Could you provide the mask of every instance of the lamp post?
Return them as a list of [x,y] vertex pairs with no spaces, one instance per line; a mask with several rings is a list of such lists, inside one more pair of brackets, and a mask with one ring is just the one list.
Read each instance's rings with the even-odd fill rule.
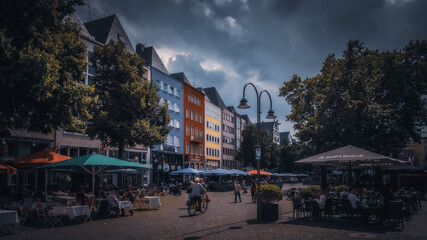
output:
[[261,97],[264,92],[268,95],[270,102],[270,109],[266,117],[268,119],[272,119],[276,118],[272,109],[272,102],[271,97],[268,91],[266,90],[262,90],[259,94],[257,89],[254,84],[250,83],[246,83],[243,89],[243,97],[240,102],[238,108],[242,109],[246,109],[250,108],[250,105],[248,105],[245,95],[246,86],[251,85],[254,89],[256,93],[257,99],[257,144],[256,148],[257,148],[256,152],[257,170],[257,221],[261,221],[261,204],[260,181],[260,171],[261,159],[260,155],[261,143],[260,122],[261,106]]

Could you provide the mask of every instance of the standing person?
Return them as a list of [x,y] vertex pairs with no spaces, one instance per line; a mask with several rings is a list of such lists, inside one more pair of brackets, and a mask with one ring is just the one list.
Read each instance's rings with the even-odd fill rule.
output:
[[242,180],[241,186],[243,191],[243,194],[246,194],[247,192],[247,187],[245,181],[246,180]]
[[239,198],[239,202],[241,202],[241,197],[240,192],[242,188],[240,184],[239,185],[239,181],[236,181],[236,183],[234,187],[235,203],[237,203],[237,197]]
[[207,192],[205,188],[200,184],[200,179],[198,178],[196,178],[192,188],[192,195],[193,201],[198,201],[199,210],[198,208],[197,211],[201,211],[201,195]]
[[252,203],[254,203],[256,199],[256,198],[255,194],[257,189],[257,185],[255,181],[253,180],[252,179],[251,189]]

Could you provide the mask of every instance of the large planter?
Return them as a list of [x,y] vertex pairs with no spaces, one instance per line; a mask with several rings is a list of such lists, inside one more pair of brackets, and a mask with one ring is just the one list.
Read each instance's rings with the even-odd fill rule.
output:
[[270,203],[271,204],[262,203],[261,206],[261,219],[265,221],[277,221],[279,217],[279,208],[278,204],[274,204]]

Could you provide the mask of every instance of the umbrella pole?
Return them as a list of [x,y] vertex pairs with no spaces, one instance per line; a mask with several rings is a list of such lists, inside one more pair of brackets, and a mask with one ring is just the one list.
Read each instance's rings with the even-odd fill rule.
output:
[[47,195],[47,189],[48,175],[47,176],[48,172],[46,167],[45,169],[45,171],[44,176],[45,174],[44,189],[45,195]]
[[95,166],[92,166],[92,194],[95,194]]

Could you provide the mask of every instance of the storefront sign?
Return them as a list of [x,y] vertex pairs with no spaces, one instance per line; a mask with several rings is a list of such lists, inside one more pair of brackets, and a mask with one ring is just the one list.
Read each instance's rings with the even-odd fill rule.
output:
[[163,165],[163,171],[168,172],[170,169],[169,163],[168,165],[167,163]]

